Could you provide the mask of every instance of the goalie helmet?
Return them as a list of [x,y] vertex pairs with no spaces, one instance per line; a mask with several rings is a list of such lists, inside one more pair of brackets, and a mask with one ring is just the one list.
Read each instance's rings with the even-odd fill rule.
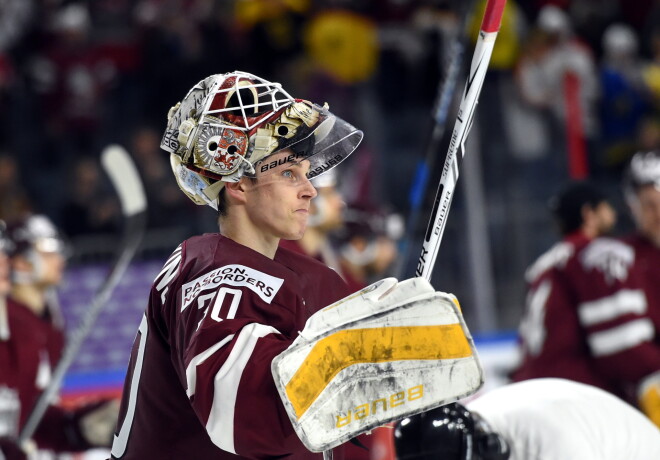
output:
[[505,441],[498,434],[491,431],[485,422],[477,414],[470,411],[459,403],[451,403],[401,420],[395,425],[394,437],[397,460],[505,460],[509,458],[509,450]]
[[286,162],[310,161],[311,165],[308,175],[310,179],[330,170],[349,156],[361,141],[363,134],[351,125],[332,114],[326,106],[322,107],[307,101],[291,97],[279,83],[273,83],[251,74],[237,71],[229,73],[212,75],[197,83],[180,102],[170,109],[167,126],[160,147],[170,153],[171,165],[179,187],[195,203],[201,205],[207,204],[216,209],[218,196],[225,182],[238,182],[242,176],[255,176],[257,170],[264,172],[279,164],[270,164],[267,157],[284,149],[290,149],[292,154],[286,157]]
[[641,187],[651,185],[660,191],[660,151],[648,151],[646,152],[637,152],[631,159],[627,169],[624,175],[623,184],[623,188],[626,198],[629,202],[635,198],[637,190]]

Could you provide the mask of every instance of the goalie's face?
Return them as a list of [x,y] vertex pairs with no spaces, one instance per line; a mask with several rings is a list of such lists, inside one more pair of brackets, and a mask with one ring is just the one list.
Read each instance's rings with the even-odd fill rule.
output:
[[267,237],[272,237],[282,239],[298,239],[302,237],[306,228],[309,215],[311,199],[318,194],[307,177],[310,167],[310,162],[306,160],[300,162],[289,160],[296,155],[288,148],[269,157],[257,168],[256,181],[244,178],[245,194],[246,199],[245,208],[253,224]]

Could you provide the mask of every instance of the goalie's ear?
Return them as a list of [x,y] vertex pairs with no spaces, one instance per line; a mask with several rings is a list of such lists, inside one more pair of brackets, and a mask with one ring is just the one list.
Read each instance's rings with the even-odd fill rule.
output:
[[249,183],[249,179],[245,178],[240,178],[242,179],[236,182],[228,182],[224,185],[226,197],[227,201],[238,203],[245,203],[247,200],[246,196],[246,192],[250,185]]

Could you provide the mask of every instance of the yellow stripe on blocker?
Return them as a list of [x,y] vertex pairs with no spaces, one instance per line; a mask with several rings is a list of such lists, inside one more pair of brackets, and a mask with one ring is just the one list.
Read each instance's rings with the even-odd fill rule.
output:
[[298,418],[302,416],[328,384],[338,373],[352,365],[366,363],[378,363],[409,360],[440,360],[465,358],[473,355],[470,346],[460,324],[449,325],[389,327],[342,330],[320,340],[312,349],[304,362],[285,387],[288,398],[292,404]]

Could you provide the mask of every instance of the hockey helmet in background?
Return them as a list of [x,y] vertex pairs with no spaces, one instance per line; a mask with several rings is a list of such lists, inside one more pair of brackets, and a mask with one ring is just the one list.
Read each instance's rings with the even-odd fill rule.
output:
[[644,186],[651,185],[660,191],[660,151],[646,151],[634,154],[631,159],[623,178],[623,189],[625,196],[629,203],[634,202],[638,189]]
[[69,254],[70,250],[68,245],[64,238],[50,219],[44,215],[35,214],[19,220],[8,225],[7,232],[9,238],[12,244],[11,255],[28,254],[30,251],[35,250],[47,253],[57,253],[66,258]]
[[397,460],[505,460],[509,458],[509,449],[507,444],[501,436],[491,431],[486,423],[477,414],[470,411],[460,403],[452,403],[403,419],[395,424],[394,441]]
[[292,153],[283,162],[310,160],[311,165],[308,175],[310,179],[326,172],[345,160],[357,147],[363,137],[363,133],[333,114],[328,109],[304,100],[292,98],[280,85],[248,73],[236,72],[212,75],[197,83],[180,102],[170,109],[167,126],[160,147],[170,152],[171,164],[179,187],[196,204],[210,206],[217,210],[217,198],[225,182],[238,182],[242,176],[255,176],[258,169],[262,174],[283,163],[281,158],[278,162],[268,162],[268,157],[281,150],[291,149]]

